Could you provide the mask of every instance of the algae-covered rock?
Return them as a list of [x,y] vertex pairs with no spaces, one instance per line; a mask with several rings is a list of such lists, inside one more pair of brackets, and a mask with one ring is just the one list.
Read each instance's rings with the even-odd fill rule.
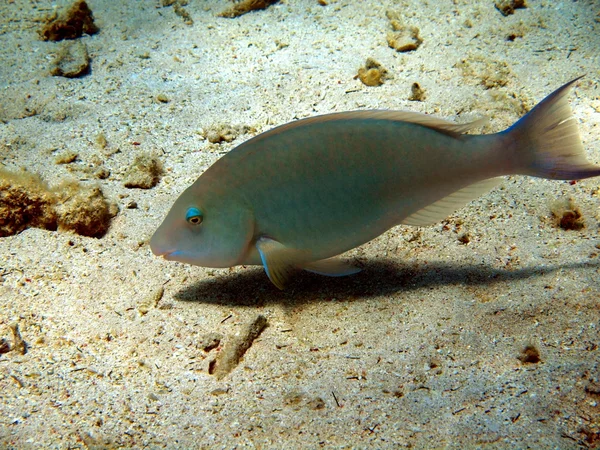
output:
[[50,188],[39,175],[24,172],[11,172],[0,168],[0,237],[10,236],[18,233],[29,227],[41,228],[49,230],[62,230],[72,231],[83,236],[99,237],[104,236],[110,225],[110,220],[117,214],[116,206],[107,201],[99,187],[95,186],[85,186],[76,181],[67,181],[54,188]]
[[74,39],[80,37],[85,33],[91,35],[97,33],[98,29],[94,22],[92,11],[84,0],[77,0],[72,4],[70,8],[58,14],[48,17],[40,32],[41,36],[43,40],[58,41],[65,39]]
[[189,12],[183,7],[188,4],[188,0],[161,0],[161,6],[164,7],[172,6],[175,14],[181,17],[186,25],[193,25],[193,20]]
[[127,171],[124,182],[125,187],[132,188],[137,188],[148,189],[153,187],[158,183],[163,172],[163,168],[161,163],[155,155],[143,153],[136,156],[133,162]]
[[83,186],[74,180],[60,185],[55,189],[58,199],[55,207],[58,218],[59,229],[71,231],[81,235],[95,237],[101,237],[107,232],[110,225],[110,221],[117,213],[116,206],[109,203],[106,199],[101,189],[97,186]]
[[38,175],[22,172],[10,172],[0,168],[0,237],[14,235],[29,227],[33,227],[56,230],[57,226],[57,216],[54,206],[57,200],[55,195]]
[[399,14],[393,11],[387,11],[386,15],[393,31],[387,33],[387,40],[389,47],[399,52],[403,52],[414,51],[422,44],[423,40],[420,36],[420,31],[418,27],[405,25],[401,19]]
[[60,76],[68,78],[75,78],[87,74],[90,68],[90,60],[86,45],[82,42],[74,41],[69,41],[62,44],[57,54],[50,72],[54,76]]
[[572,198],[568,198],[566,199],[559,199],[554,201],[550,206],[552,217],[552,222],[555,227],[565,230],[580,230],[585,228],[585,221],[582,213],[578,206],[576,206]]
[[419,83],[416,82],[412,84],[411,89],[411,93],[408,99],[408,100],[413,101],[424,101],[426,97],[426,95],[425,90],[421,87]]
[[241,135],[256,132],[255,128],[250,126],[244,125],[215,124],[204,131],[202,135],[206,139],[211,143],[216,144],[220,144],[224,142],[232,142]]
[[264,9],[273,4],[278,2],[278,0],[244,0],[234,5],[218,14],[219,17],[233,18],[238,17],[252,11]]
[[366,62],[364,67],[359,68],[357,76],[364,85],[368,86],[378,86],[382,85],[387,77],[387,70],[378,62],[371,58],[367,58]]
[[527,7],[525,0],[496,0],[495,5],[496,9],[502,13],[502,15],[506,16],[510,15],[514,13],[516,9],[525,8]]

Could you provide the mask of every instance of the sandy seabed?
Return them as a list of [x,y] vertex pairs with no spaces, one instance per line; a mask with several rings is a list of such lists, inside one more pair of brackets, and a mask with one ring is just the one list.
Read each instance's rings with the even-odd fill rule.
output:
[[[92,66],[88,74],[74,79],[50,75],[61,44],[39,39],[44,17],[68,4],[19,0],[0,4],[0,161],[4,169],[37,172],[52,186],[68,178],[99,187],[120,210],[102,238],[31,228],[0,240],[0,394],[0,447],[5,448],[565,448],[592,448],[600,445],[600,235],[600,179],[574,183],[515,177],[438,224],[425,228],[398,227],[346,255],[364,268],[358,276],[334,279],[301,273],[283,293],[272,286],[261,268],[205,269],[162,260],[151,253],[147,242],[177,196],[219,157],[253,135],[298,118],[338,111],[375,108],[420,111],[462,122],[489,116],[484,132],[504,130],[552,90],[583,74],[569,98],[590,160],[600,164],[600,5],[594,1],[528,1],[528,6],[504,17],[490,1],[415,1],[288,0],[233,19],[217,16],[230,2],[195,0],[164,7],[157,1],[89,0],[99,32],[76,40],[86,46]],[[125,188],[128,166],[142,153],[157,155],[166,172],[153,189]],[[212,361],[231,344],[240,341],[261,315],[268,325],[252,342],[239,364],[220,377],[210,373]],[[412,52],[397,52],[387,44],[388,33],[394,32],[390,10],[407,26],[417,28],[422,44]],[[581,230],[561,230],[550,217],[554,202],[571,199],[586,223]],[[387,69],[383,85],[370,88],[354,77],[369,57]],[[414,82],[426,92],[422,101],[410,101]],[[10,327],[17,324],[26,348],[17,346]]]

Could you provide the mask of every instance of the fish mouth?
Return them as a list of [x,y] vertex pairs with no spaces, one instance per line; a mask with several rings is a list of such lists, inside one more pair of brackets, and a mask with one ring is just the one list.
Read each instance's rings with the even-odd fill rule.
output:
[[160,255],[161,256],[166,260],[172,260],[176,259],[177,255],[178,255],[181,253],[175,250],[170,250],[165,252]]
[[175,258],[180,252],[176,250],[172,249],[162,250],[158,250],[152,249],[153,253],[157,256],[162,257],[166,260],[171,260]]

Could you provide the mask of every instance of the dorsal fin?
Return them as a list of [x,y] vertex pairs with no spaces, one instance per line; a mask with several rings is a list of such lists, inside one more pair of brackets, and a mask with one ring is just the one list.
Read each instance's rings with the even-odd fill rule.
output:
[[321,123],[329,121],[360,119],[375,119],[395,121],[400,121],[420,125],[453,136],[458,136],[474,128],[481,126],[488,121],[485,117],[469,123],[459,124],[425,114],[405,111],[385,110],[359,110],[344,112],[327,114],[301,119],[279,126],[253,138],[256,139],[263,138],[272,133],[281,133],[299,126],[305,126],[314,123]]
[[372,110],[374,111],[356,111],[348,113],[340,113],[340,115],[356,115],[357,118],[370,118],[397,121],[401,121],[416,124],[448,134],[454,134],[459,135],[464,133],[469,130],[483,125],[487,122],[487,118],[482,118],[469,123],[459,124],[443,119],[420,113],[405,111]]

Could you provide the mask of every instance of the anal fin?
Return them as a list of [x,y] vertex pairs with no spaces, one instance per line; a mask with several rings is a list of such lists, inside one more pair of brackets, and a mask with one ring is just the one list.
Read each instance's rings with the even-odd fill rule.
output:
[[432,203],[402,220],[400,223],[405,225],[422,226],[426,226],[431,225],[442,220],[467,204],[471,201],[486,193],[501,182],[503,178],[499,177],[484,180],[470,185],[455,192],[439,200]]

